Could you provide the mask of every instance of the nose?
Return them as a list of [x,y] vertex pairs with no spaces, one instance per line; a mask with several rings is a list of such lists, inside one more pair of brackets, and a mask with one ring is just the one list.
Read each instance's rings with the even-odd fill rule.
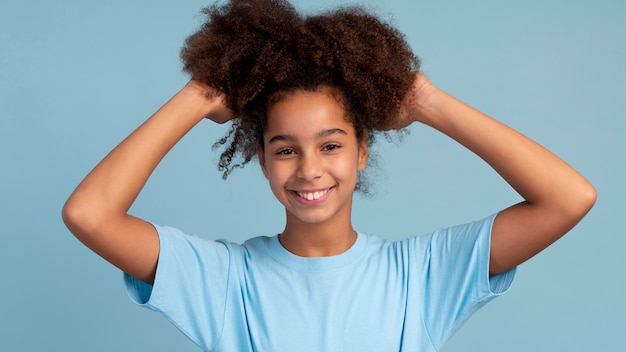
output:
[[322,166],[322,161],[318,155],[308,153],[305,155],[301,155],[298,165],[297,175],[298,177],[307,181],[311,181],[317,178],[321,177],[323,167]]

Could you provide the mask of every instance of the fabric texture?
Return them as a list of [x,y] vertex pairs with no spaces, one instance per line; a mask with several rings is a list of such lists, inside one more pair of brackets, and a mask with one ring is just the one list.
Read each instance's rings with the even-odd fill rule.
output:
[[443,344],[472,314],[489,301],[509,288],[516,269],[488,278],[490,236],[494,215],[483,220],[436,231],[429,234],[391,242],[359,231],[355,244],[348,251],[336,256],[313,258],[299,257],[282,248],[277,236],[252,238],[241,245],[222,240],[212,241],[185,234],[175,228],[156,226],[160,240],[160,253],[154,287],[125,274],[125,284],[130,297],[136,303],[161,313],[202,349],[208,351],[437,351]]

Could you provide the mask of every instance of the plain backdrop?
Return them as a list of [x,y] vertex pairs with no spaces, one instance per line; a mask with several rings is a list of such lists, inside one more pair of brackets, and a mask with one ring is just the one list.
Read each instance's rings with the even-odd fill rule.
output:
[[[63,225],[60,214],[64,201],[89,170],[111,149],[179,89],[189,78],[182,73],[178,53],[184,39],[203,22],[199,10],[210,3],[197,0],[162,1],[6,0],[0,4],[0,211],[3,226],[0,240],[0,351],[195,351],[199,350],[160,315],[134,306],[123,291],[121,272],[82,246]],[[429,1],[370,0],[364,4],[400,29],[422,61],[422,69],[436,85],[543,144],[579,170],[596,186],[599,196],[596,206],[582,222],[560,241],[520,267],[511,291],[479,311],[445,347],[443,351],[626,351],[626,314],[625,237],[623,230],[626,169],[626,95],[626,2],[621,0]],[[402,142],[387,143],[382,137],[377,145],[378,165],[373,171],[374,199],[357,197],[354,212],[355,227],[391,240],[481,218],[521,200],[483,161],[434,130],[415,124]],[[271,235],[283,230],[284,211],[272,195],[255,161],[223,182],[216,168],[217,153],[210,148],[228,127],[205,122],[194,129],[163,161],[131,210],[133,214],[160,224],[174,226],[210,239],[225,238],[239,242],[256,235]],[[299,1],[293,3],[305,12],[339,5],[341,1]]]

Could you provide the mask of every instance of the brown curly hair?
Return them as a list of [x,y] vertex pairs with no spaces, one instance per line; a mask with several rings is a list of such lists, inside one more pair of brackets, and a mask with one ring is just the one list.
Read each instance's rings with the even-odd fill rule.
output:
[[353,124],[359,141],[366,132],[372,144],[376,132],[384,129],[399,110],[401,101],[410,88],[420,61],[412,52],[400,31],[359,7],[342,7],[328,12],[310,16],[301,16],[288,1],[280,0],[232,0],[223,5],[215,4],[202,10],[207,19],[198,31],[186,39],[181,55],[185,71],[224,94],[227,106],[232,109],[237,118],[226,135],[213,146],[227,145],[219,160],[218,168],[225,179],[234,168],[243,166],[256,155],[257,145],[263,148],[263,136],[266,126],[266,118],[269,107],[287,93],[299,90],[315,91],[324,86],[330,86],[338,91],[348,119]]

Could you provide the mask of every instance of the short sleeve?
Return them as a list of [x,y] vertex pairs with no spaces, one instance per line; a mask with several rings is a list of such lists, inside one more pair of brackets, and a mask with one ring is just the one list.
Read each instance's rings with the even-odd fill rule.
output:
[[425,279],[425,297],[424,320],[432,341],[436,345],[441,345],[474,313],[493,298],[504,293],[510,286],[514,277],[515,269],[489,278],[489,266],[491,231],[496,214],[482,220],[437,231],[430,235],[428,244]]
[[183,233],[177,229],[155,225],[160,240],[160,249],[154,285],[147,284],[125,273],[124,280],[127,292],[132,301],[144,307],[161,313],[190,339],[204,349],[209,350],[217,343],[223,327],[229,275],[230,245],[226,242],[211,241]]

